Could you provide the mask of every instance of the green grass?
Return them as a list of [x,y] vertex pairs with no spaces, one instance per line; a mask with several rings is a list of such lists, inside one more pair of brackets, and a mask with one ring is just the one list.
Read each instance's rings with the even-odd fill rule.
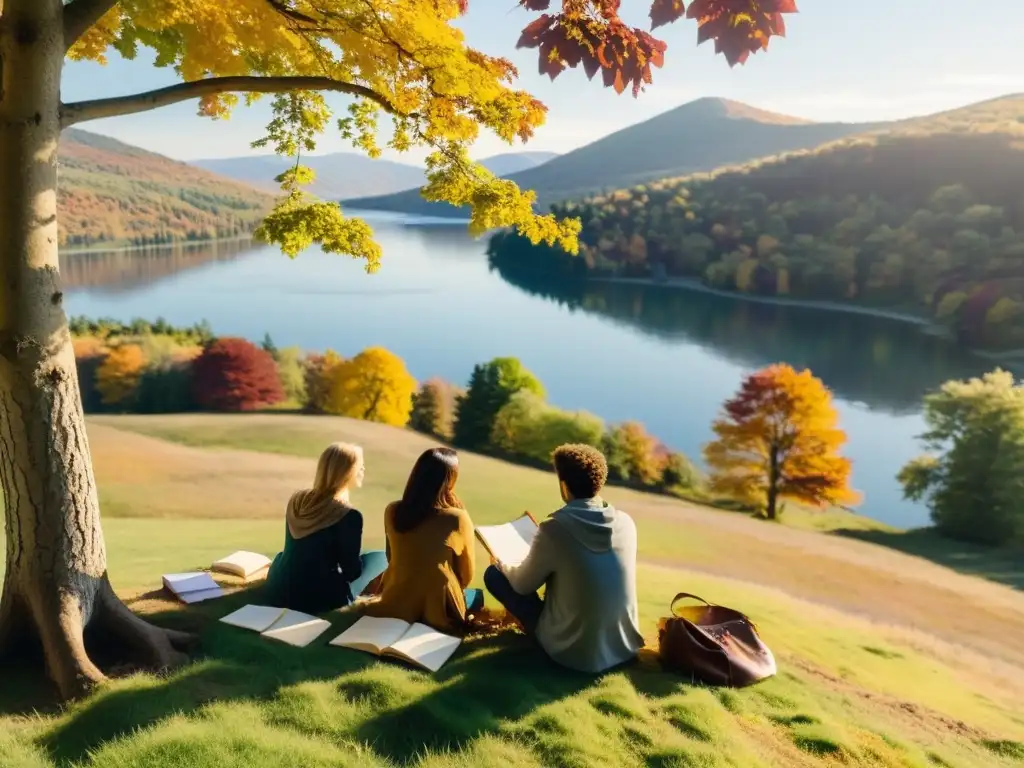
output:
[[[825,764],[834,757],[849,765],[928,766],[930,752],[957,766],[1011,766],[1024,741],[1024,730],[1010,700],[998,701],[952,668],[895,641],[865,623],[756,588],[740,588],[678,571],[644,567],[639,580],[644,628],[650,632],[672,581],[719,594],[724,601],[749,605],[766,639],[776,651],[781,671],[777,678],[740,692],[689,685],[645,660],[598,678],[568,673],[547,663],[522,636],[512,633],[471,641],[434,677],[324,644],[353,619],[334,615],[334,628],[308,649],[293,649],[213,621],[251,598],[245,594],[156,617],[163,622],[203,629],[202,658],[166,679],[143,675],[121,680],[64,712],[0,718],[0,764],[13,767],[61,765],[134,766],[352,765],[495,766],[779,766]],[[4,685],[0,706],[9,711],[20,706],[15,686]],[[884,644],[886,657],[865,649]]]
[[[368,520],[368,546],[380,544],[379,511],[399,493],[411,462],[428,442],[420,436],[358,422],[270,415],[254,417],[99,418],[90,420],[90,435],[103,502],[111,574],[116,588],[154,621],[200,631],[203,643],[194,663],[165,678],[143,675],[116,680],[88,699],[62,711],[50,708],[45,689],[27,668],[0,668],[0,767],[103,766],[425,766],[429,768],[551,766],[731,767],[852,765],[908,768],[1014,766],[1024,761],[1024,658],[1013,656],[1024,620],[1024,596],[861,542],[773,525],[618,488],[610,496],[635,516],[641,535],[639,590],[642,628],[653,645],[657,620],[676,591],[690,591],[750,613],[779,661],[778,677],[744,691],[708,689],[661,671],[648,655],[632,666],[593,679],[554,668],[516,632],[470,640],[436,676],[325,645],[352,617],[329,614],[334,627],[306,650],[292,648],[216,622],[217,618],[260,596],[243,593],[183,610],[156,597],[160,573],[199,567],[236,548],[276,552],[283,536],[282,506],[287,490],[310,477],[313,458],[329,438],[359,441],[367,451],[367,482],[356,497]],[[551,474],[464,454],[459,489],[478,523],[503,519],[529,508],[542,513],[554,505]],[[154,441],[123,430],[159,436],[178,444]]]

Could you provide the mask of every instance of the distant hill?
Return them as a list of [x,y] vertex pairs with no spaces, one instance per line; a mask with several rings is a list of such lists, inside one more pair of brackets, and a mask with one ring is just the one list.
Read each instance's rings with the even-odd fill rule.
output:
[[59,238],[62,246],[137,245],[233,236],[251,231],[273,203],[272,197],[251,187],[108,137],[76,129],[67,129],[62,135],[59,159]]
[[[534,168],[512,174],[510,178],[522,188],[537,191],[539,209],[544,210],[552,203],[576,198],[608,188],[620,188],[650,179],[712,170],[723,165],[738,163],[787,151],[811,148],[832,140],[878,127],[884,124],[817,123],[765,111],[737,102],[715,98],[702,98],[621,130]],[[464,215],[450,205],[425,202],[415,190],[392,195],[345,200],[350,207],[434,215]]]
[[[381,159],[372,159],[354,151],[306,156],[301,162],[316,172],[316,182],[310,187],[310,191],[326,200],[341,200],[352,197],[386,195],[403,190],[417,190],[425,184],[425,174],[422,167]],[[193,165],[246,183],[269,192],[277,192],[279,188],[273,179],[293,164],[292,160],[276,155],[257,155],[259,156],[196,160]],[[557,155],[549,152],[502,153],[481,161],[489,170],[500,176],[528,169],[546,162]]]
[[900,121],[885,128],[805,150],[703,174],[657,180],[552,208],[557,214],[579,217],[583,223],[581,255],[576,258],[555,249],[534,246],[514,233],[498,233],[488,246],[492,264],[503,270],[543,273],[555,281],[592,276],[674,279],[723,291],[828,302],[851,302],[923,316],[948,326],[958,339],[973,347],[1024,349],[1024,95],[1013,95],[922,118]]

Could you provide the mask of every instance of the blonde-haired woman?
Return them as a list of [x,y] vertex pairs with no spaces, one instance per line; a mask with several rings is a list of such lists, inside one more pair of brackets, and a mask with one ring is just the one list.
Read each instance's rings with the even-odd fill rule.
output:
[[271,565],[265,588],[271,604],[317,615],[349,604],[388,566],[384,551],[372,551],[361,555],[363,520],[361,513],[350,505],[349,490],[361,486],[364,474],[363,452],[358,446],[336,442],[324,450],[319,460],[313,487],[296,493],[289,500],[286,511],[285,547]]

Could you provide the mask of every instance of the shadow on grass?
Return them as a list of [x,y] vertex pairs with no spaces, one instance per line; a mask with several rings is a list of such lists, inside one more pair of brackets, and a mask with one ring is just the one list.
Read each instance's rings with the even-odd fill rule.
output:
[[976,576],[1007,585],[1015,589],[1024,590],[1024,551],[988,547],[957,541],[944,537],[932,529],[925,528],[899,532],[852,530],[835,530],[834,534],[883,546],[911,555],[926,559],[964,574]]
[[[327,642],[358,618],[352,614],[330,614],[332,627],[306,649],[298,649],[222,623],[216,619],[245,604],[260,601],[256,589],[184,609],[147,614],[147,618],[160,625],[201,631],[202,643],[191,664],[164,677],[148,675],[129,676],[103,687],[85,700],[70,705],[36,743],[59,765],[76,764],[107,744],[182,713],[187,715],[214,703],[267,702],[272,720],[301,733],[311,726],[304,716],[293,717],[278,698],[283,689],[303,683],[326,684],[342,706],[354,706],[360,717],[352,725],[352,736],[370,745],[376,753],[398,763],[411,762],[426,749],[461,751],[479,736],[498,731],[502,722],[521,718],[541,706],[572,695],[595,684],[595,678],[556,667],[526,637],[512,632],[468,641],[440,672],[432,676],[405,668],[395,661],[379,664],[375,656],[328,646]],[[8,670],[0,669],[3,681],[0,714],[57,710],[47,695],[53,689],[27,674],[7,676]],[[679,689],[679,679],[660,674],[653,665],[636,663],[622,669],[638,690],[653,696],[665,696]]]

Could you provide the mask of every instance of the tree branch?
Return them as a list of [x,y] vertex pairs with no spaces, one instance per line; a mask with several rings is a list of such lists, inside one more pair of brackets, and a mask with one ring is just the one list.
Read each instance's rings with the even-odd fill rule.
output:
[[63,30],[65,50],[69,49],[102,17],[116,4],[117,0],[75,0],[63,8]]
[[383,96],[367,87],[326,77],[312,76],[230,76],[226,77],[215,77],[181,83],[155,90],[125,96],[61,104],[61,128],[85,121],[120,116],[142,112],[201,97],[227,93],[280,93],[303,90],[340,92],[369,99],[377,103],[389,113],[406,117],[411,117],[400,112]]

